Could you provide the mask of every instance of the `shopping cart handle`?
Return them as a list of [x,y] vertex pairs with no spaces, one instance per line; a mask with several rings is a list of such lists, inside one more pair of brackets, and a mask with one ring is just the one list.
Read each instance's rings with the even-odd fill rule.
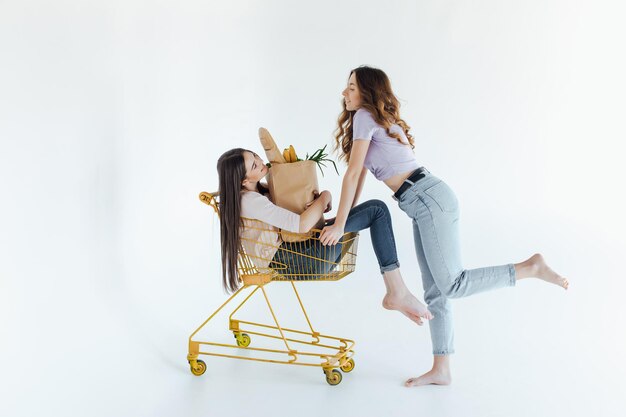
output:
[[199,199],[204,203],[212,207],[213,207],[217,214],[218,212],[219,214],[218,206],[219,192],[206,192],[204,191],[199,194]]

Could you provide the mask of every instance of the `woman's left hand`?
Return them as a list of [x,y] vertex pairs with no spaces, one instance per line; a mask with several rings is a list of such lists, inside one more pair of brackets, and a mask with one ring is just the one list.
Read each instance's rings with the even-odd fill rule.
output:
[[328,226],[324,227],[319,237],[320,241],[323,245],[333,245],[337,244],[344,234],[344,227],[335,224]]

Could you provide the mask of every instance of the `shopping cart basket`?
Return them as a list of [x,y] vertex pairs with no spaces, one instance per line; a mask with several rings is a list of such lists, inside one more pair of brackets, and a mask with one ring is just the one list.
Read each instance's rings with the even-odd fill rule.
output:
[[[192,374],[200,376],[206,371],[207,365],[198,355],[205,355],[304,366],[321,367],[330,385],[338,385],[342,380],[342,374],[337,368],[345,372],[353,371],[355,364],[353,357],[355,342],[347,338],[324,335],[314,330],[295,285],[296,281],[336,281],[353,272],[355,267],[358,238],[358,233],[346,233],[336,246],[324,246],[319,243],[319,230],[314,230],[306,235],[291,234],[290,242],[283,242],[286,231],[278,231],[259,220],[243,219],[247,233],[241,238],[242,242],[238,256],[237,267],[242,286],[197,329],[189,336],[189,352],[187,357]],[[311,332],[281,327],[264,286],[274,281],[285,281],[290,283]],[[229,328],[236,340],[236,344],[229,344],[195,340],[195,336],[227,305],[245,290],[250,292],[236,307],[229,316]],[[234,318],[235,314],[258,290],[262,293],[273,320],[270,324],[255,323]],[[250,346],[252,342],[251,335],[282,341],[285,349],[272,349]],[[201,201],[212,207],[219,217],[219,194],[202,192],[199,197]],[[233,349],[239,350],[239,354],[218,353],[216,347],[223,351]],[[260,355],[277,355],[279,359],[269,359]],[[243,357],[241,349],[249,351]]]

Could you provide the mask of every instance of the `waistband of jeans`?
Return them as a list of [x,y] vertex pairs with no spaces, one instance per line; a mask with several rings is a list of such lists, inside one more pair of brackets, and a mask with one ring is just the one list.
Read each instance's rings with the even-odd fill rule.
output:
[[405,179],[403,183],[393,195],[392,198],[397,201],[399,201],[404,193],[412,186],[420,180],[425,177],[427,173],[431,173],[424,167],[420,167],[411,173],[407,179]]

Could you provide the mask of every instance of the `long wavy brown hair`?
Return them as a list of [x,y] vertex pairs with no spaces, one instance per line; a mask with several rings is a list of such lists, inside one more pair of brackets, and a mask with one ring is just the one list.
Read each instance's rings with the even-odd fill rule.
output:
[[[390,80],[382,70],[366,66],[361,66],[352,70],[349,76],[355,74],[356,82],[361,98],[361,107],[369,112],[377,123],[385,128],[388,135],[403,143],[403,139],[400,134],[391,132],[390,127],[394,124],[399,125],[403,130],[411,147],[414,148],[413,136],[409,133],[410,128],[400,116],[400,104],[392,90]],[[345,101],[342,100],[343,110],[338,119],[338,126],[335,132],[335,150],[341,149],[340,158],[349,163],[353,140],[353,117],[356,111],[347,111]]]
[[[243,153],[252,152],[242,148],[235,148],[224,153],[217,162],[217,168],[219,179],[219,198],[222,275],[223,287],[228,292],[235,292],[240,285],[240,281],[237,270],[237,261],[241,243],[240,230],[242,226],[241,215],[241,191],[243,187],[242,183],[246,177],[246,169]],[[268,190],[259,182],[257,188],[257,192],[264,193]]]

